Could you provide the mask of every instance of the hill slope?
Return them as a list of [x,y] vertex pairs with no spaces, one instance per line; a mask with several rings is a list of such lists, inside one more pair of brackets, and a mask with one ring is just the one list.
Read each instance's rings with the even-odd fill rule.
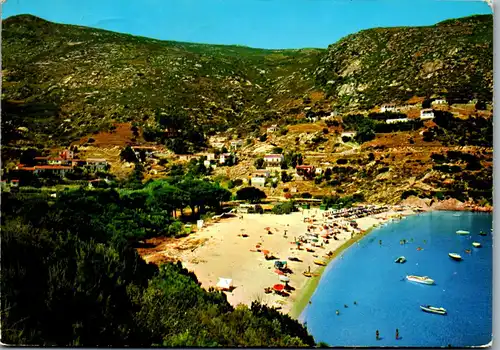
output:
[[[352,34],[327,49],[287,50],[266,50],[235,46],[207,45],[162,41],[77,26],[57,24],[29,15],[21,15],[5,19],[2,32],[3,71],[2,122],[4,143],[56,145],[65,144],[89,133],[109,129],[114,122],[136,122],[139,126],[155,128],[157,110],[168,111],[178,122],[178,126],[206,134],[232,127],[243,133],[257,131],[262,124],[275,121],[290,122],[304,117],[304,107],[310,106],[316,111],[330,111],[332,107],[346,109],[365,108],[391,101],[403,101],[414,95],[423,96],[442,93],[452,98],[460,95],[492,100],[492,16],[476,16],[443,22],[431,27],[374,29]],[[29,132],[19,132],[18,127],[28,128]]]
[[482,15],[442,22],[436,25],[427,27],[381,28],[366,30],[348,36],[329,47],[315,73],[318,85],[322,86],[332,95],[338,97],[335,102],[342,107],[349,106],[370,107],[388,102],[402,102],[414,96],[430,96],[434,94],[444,95],[449,101],[466,102],[473,98],[491,101],[493,88],[493,18],[489,15]]

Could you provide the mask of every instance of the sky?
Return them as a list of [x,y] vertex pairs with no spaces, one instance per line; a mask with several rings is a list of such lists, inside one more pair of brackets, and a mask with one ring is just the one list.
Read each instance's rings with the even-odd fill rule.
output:
[[134,1],[126,0],[7,0],[2,7],[2,19],[18,14],[31,14],[54,22],[81,25],[165,40],[218,44],[234,44],[260,48],[276,49],[305,48],[324,48],[345,36],[363,29],[378,27],[409,26],[431,25],[443,20],[477,14],[492,14],[491,8],[487,4],[478,0],[138,0]]

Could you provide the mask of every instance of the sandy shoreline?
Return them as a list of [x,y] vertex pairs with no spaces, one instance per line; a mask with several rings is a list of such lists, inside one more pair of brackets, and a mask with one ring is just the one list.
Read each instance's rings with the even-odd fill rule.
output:
[[[324,267],[314,264],[314,260],[330,261],[325,254],[350,246],[349,242],[358,240],[362,237],[361,233],[394,217],[414,214],[413,210],[398,211],[391,209],[382,213],[355,219],[359,230],[348,225],[348,221],[341,218],[333,219],[335,223],[346,226],[348,230],[337,234],[338,240],[331,239],[321,247],[314,247],[314,253],[304,250],[297,250],[294,240],[305,233],[310,223],[304,222],[304,218],[315,216],[318,224],[323,222],[322,212],[318,208],[285,215],[263,214],[243,214],[242,218],[236,217],[226,218],[217,223],[211,224],[186,238],[176,240],[172,239],[160,246],[153,252],[146,250],[140,253],[146,261],[165,261],[169,259],[182,261],[183,266],[194,272],[203,288],[215,287],[219,277],[233,279],[234,290],[225,293],[229,302],[234,306],[241,304],[250,306],[252,301],[257,300],[268,305],[280,308],[282,312],[291,314],[296,317],[303,306],[295,302],[300,299],[302,304],[308,300],[307,293],[312,294],[311,287],[316,284]],[[267,250],[280,260],[287,260],[288,266],[292,271],[288,276],[290,280],[289,285],[294,288],[286,298],[274,293],[266,294],[263,289],[281,283],[274,267],[274,260],[266,260],[263,252],[258,252],[256,246],[260,244],[260,250]],[[310,268],[316,276],[306,277],[302,273]],[[297,256],[302,262],[288,260],[289,255]],[[249,236],[243,238],[242,233]],[[267,227],[272,232],[270,236]]]

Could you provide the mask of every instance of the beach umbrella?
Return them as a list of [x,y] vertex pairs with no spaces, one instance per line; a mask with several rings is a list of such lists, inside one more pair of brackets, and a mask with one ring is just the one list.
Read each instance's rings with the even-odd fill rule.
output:
[[279,278],[279,280],[286,283],[290,281],[289,277],[282,275],[280,275]]
[[284,272],[278,269],[276,269],[275,272],[279,275],[284,275]]
[[285,286],[282,284],[276,284],[273,286],[273,290],[280,292],[284,290]]
[[271,252],[268,250],[263,250],[261,252],[265,255],[267,255]]

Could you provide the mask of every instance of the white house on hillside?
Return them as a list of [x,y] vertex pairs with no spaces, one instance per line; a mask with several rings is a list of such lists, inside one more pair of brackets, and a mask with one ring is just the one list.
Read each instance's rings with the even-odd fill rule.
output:
[[281,164],[284,159],[284,156],[281,154],[269,154],[264,156],[264,163],[267,169],[268,168],[274,168],[281,167]]
[[434,117],[434,113],[432,109],[422,109],[420,112],[420,119],[423,120],[433,119]]
[[448,102],[444,99],[440,98],[433,100],[431,104],[434,105],[446,105],[447,103]]
[[267,128],[267,133],[272,133],[277,131],[278,130],[278,126],[275,124]]
[[352,131],[346,131],[341,133],[341,138],[345,137],[352,138],[356,136],[356,132]]
[[407,122],[410,120],[407,118],[398,118],[394,119],[387,119],[386,122],[388,124],[403,122]]
[[398,109],[395,104],[385,104],[381,106],[381,111],[382,113],[387,112],[397,112],[398,110]]

